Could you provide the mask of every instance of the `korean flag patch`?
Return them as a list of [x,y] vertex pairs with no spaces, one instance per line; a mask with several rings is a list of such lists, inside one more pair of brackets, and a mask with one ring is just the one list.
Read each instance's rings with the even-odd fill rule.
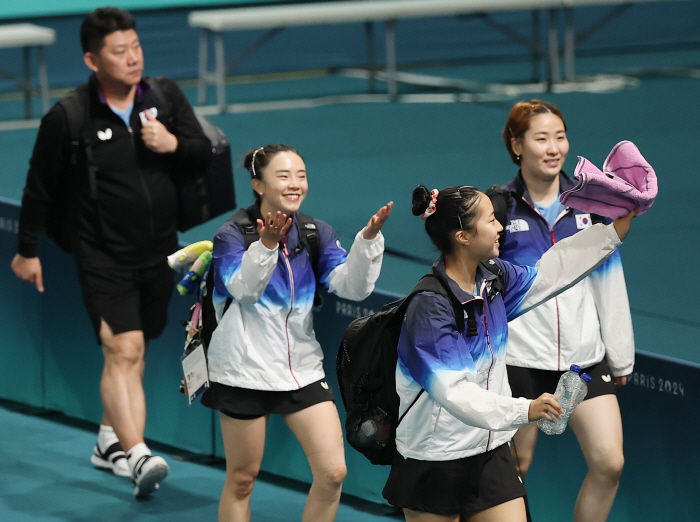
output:
[[576,216],[575,214],[577,227],[579,229],[584,229],[590,227],[592,224],[592,220],[590,214],[577,214]]

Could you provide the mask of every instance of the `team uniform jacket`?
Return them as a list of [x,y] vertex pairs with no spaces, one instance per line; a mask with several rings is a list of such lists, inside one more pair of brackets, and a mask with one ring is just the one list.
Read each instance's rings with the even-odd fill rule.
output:
[[[317,281],[342,298],[359,301],[369,296],[380,273],[385,240],[380,232],[374,240],[366,240],[358,232],[349,253],[342,248],[332,227],[316,219],[320,240],[320,254],[315,275],[307,250],[299,248],[299,224],[294,215],[292,224],[281,245],[272,250],[265,247],[259,239],[246,250],[243,236],[236,225],[229,221],[220,228],[214,240],[213,260],[215,288],[213,297],[219,323],[213,334],[208,351],[209,380],[225,385],[251,389],[281,391],[298,389],[324,378],[322,350],[314,335],[312,309]],[[221,315],[227,297],[233,298],[228,309]],[[262,218],[256,205],[257,217]]]
[[[567,370],[573,363],[585,368],[600,362],[607,354],[607,361],[614,376],[624,376],[632,373],[634,362],[634,339],[627,292],[620,255],[618,250],[605,263],[586,278],[564,293],[510,323],[509,338],[506,361],[508,365],[549,370]],[[534,266],[538,259],[559,240],[576,234],[591,225],[591,215],[568,207],[558,217],[552,230],[547,222],[536,210],[520,174],[516,178],[502,188],[511,195],[514,204],[508,211],[505,243],[500,248],[500,258],[518,265]],[[561,172],[560,183],[562,192],[573,187],[576,183]]]
[[[503,272],[505,297],[493,289],[494,274],[480,266],[477,276],[478,291],[474,294],[464,291],[446,275],[442,257],[433,267],[433,273],[447,282],[455,296],[463,303],[465,328],[463,334],[457,330],[453,308],[447,298],[430,292],[418,293],[409,304],[399,339],[396,384],[402,414],[414,400],[422,388],[426,391],[409,410],[397,429],[396,443],[399,453],[406,458],[433,461],[454,460],[486,452],[508,442],[519,427],[527,424],[530,400],[512,397],[506,374],[506,345],[508,341],[508,322],[569,287],[591,272],[614,253],[620,241],[612,225],[599,224],[560,242],[546,252],[535,267],[517,266],[497,258],[493,260]],[[476,318],[477,335],[467,336],[467,317],[470,313]]]
[[[96,166],[96,197],[91,196],[84,145],[77,152],[76,169],[71,168],[72,145],[66,114],[62,104],[56,104],[42,119],[31,160],[22,202],[18,252],[25,257],[35,257],[38,252],[39,236],[45,225],[50,202],[53,198],[68,197],[69,221],[73,238],[72,251],[78,260],[100,266],[146,267],[162,263],[165,257],[177,249],[176,220],[178,204],[175,177],[200,170],[211,160],[210,142],[204,134],[189,103],[175,83],[166,79],[157,80],[169,107],[163,107],[144,79],[138,86],[129,126],[108,107],[94,76],[77,89],[83,99],[88,99],[85,131],[89,137]],[[168,112],[173,116],[170,130],[179,140],[175,153],[158,154],[147,149],[141,138],[140,112],[153,107],[157,108],[159,121]]]

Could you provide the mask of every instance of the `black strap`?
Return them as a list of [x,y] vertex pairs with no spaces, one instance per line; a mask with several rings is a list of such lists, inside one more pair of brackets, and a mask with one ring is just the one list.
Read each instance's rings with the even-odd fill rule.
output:
[[401,422],[408,412],[418,400],[425,390],[422,387],[420,391],[408,407],[404,412],[399,418],[396,426],[398,427],[398,426]]
[[506,234],[506,229],[508,217],[508,210],[514,205],[510,194],[503,189],[500,185],[497,184],[492,186],[484,193],[489,196],[494,208],[494,214],[496,218],[503,227],[503,229],[499,234],[499,241],[500,245],[504,245]]
[[304,248],[306,248],[315,272],[316,272],[318,262],[320,258],[320,235],[315,221],[313,217],[297,211],[296,216],[301,235],[299,244],[295,249],[295,253],[299,252]]
[[496,279],[491,282],[488,295],[490,301],[494,301],[493,300],[499,292],[504,299],[506,294],[502,270],[494,260],[489,260],[480,263],[485,269],[496,275]]
[[[74,177],[77,175],[78,160],[80,149],[84,149],[87,171],[90,197],[96,204],[98,198],[97,179],[97,165],[94,157],[92,145],[94,128],[91,117],[90,92],[88,86],[81,86],[71,92],[59,101],[65,112],[71,146],[70,159],[70,169]],[[102,235],[102,227],[99,205],[95,204],[97,235]]]
[[163,77],[151,78],[149,77],[144,79],[151,89],[156,99],[156,103],[161,110],[165,108],[167,113],[164,115],[158,114],[161,116],[160,120],[171,133],[173,129],[174,116],[170,100],[165,96],[163,91],[159,84],[159,79]]
[[[306,247],[317,282],[319,279],[318,264],[320,257],[320,236],[316,222],[313,217],[297,211],[296,218],[300,231],[300,237],[299,242],[294,251],[295,255],[299,253]],[[259,239],[259,235],[257,231],[257,224],[255,220],[248,209],[240,209],[228,220],[234,222],[243,235],[245,243],[245,248],[247,251],[251,244]],[[317,288],[315,295],[314,302],[315,307],[321,304],[321,298]],[[224,311],[228,309],[230,302],[230,297],[226,303]]]

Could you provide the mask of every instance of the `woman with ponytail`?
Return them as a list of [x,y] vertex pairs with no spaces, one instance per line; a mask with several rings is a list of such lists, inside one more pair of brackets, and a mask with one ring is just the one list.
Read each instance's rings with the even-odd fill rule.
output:
[[346,471],[342,431],[333,393],[325,380],[322,350],[314,335],[312,309],[317,283],[344,298],[359,301],[369,296],[380,273],[385,242],[380,230],[392,211],[392,202],[381,208],[357,235],[349,252],[342,248],[333,229],[323,221],[314,220],[318,241],[318,260],[312,265],[309,248],[298,219],[298,211],[307,194],[308,184],[305,163],[297,151],[285,145],[270,145],[249,151],[243,164],[250,173],[256,202],[246,210],[252,223],[256,224],[259,239],[246,248],[245,235],[231,219],[220,228],[214,240],[213,261],[215,288],[213,299],[219,321],[208,348],[210,388],[203,394],[202,403],[219,411],[226,458],[226,479],[219,507],[219,521],[250,521],[250,497],[262,460],[269,414],[280,414],[301,444],[309,462],[313,478],[302,520],[308,522],[329,522],[334,520]]
[[[585,399],[572,414],[568,422],[581,447],[588,469],[573,510],[573,522],[604,522],[608,517],[615,498],[624,464],[622,419],[615,389],[627,384],[627,376],[633,372],[635,344],[626,285],[620,253],[616,252],[587,278],[544,305],[511,322],[506,360],[509,382],[514,395],[533,398],[546,391],[553,392],[562,374],[574,363],[592,377]],[[505,147],[512,161],[519,169],[515,178],[497,189],[499,193],[491,197],[502,200],[504,226],[512,224],[501,238],[500,259],[521,265],[532,265],[556,242],[576,234],[596,222],[611,223],[610,219],[568,207],[560,202],[560,195],[576,186],[576,180],[567,176],[562,169],[569,151],[566,123],[559,109],[551,103],[534,99],[516,103],[512,108],[502,132]],[[513,436],[511,448],[520,476],[524,481],[532,463],[539,431],[535,425],[526,425]]]
[[[504,361],[509,321],[548,300],[587,275],[608,258],[627,235],[633,213],[608,226],[596,225],[553,246],[534,267],[517,266],[498,259],[500,223],[496,220],[490,198],[475,188],[463,186],[431,191],[421,185],[413,192],[413,213],[424,218],[426,231],[441,254],[430,272],[442,280],[462,305],[465,316],[457,318],[449,299],[431,292],[417,293],[408,306],[399,341],[396,386],[400,401],[400,415],[407,411],[396,432],[397,451],[383,495],[392,504],[402,508],[407,522],[459,522],[462,518],[470,522],[525,522],[524,488],[507,445],[517,429],[542,418],[553,422],[563,411],[549,392],[533,400],[511,397]],[[466,327],[458,329],[455,321],[464,321]]]

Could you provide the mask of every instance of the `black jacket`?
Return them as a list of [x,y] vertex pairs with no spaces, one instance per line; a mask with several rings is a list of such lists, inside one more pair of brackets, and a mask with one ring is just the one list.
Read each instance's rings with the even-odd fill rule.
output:
[[[77,89],[81,100],[89,99],[85,130],[90,138],[96,168],[96,193],[91,196],[84,147],[77,148],[75,170],[71,165],[71,138],[64,106],[58,102],[42,119],[31,160],[22,202],[20,221],[18,253],[26,257],[37,256],[40,231],[44,230],[51,199],[67,197],[67,218],[71,229],[72,249],[77,261],[102,266],[121,266],[142,267],[155,265],[177,249],[176,221],[177,211],[177,179],[186,177],[207,165],[211,158],[210,144],[203,132],[187,99],[174,82],[163,78],[157,81],[167,103],[163,104],[145,80],[138,85],[129,127],[108,106],[99,92],[95,76]],[[147,149],[141,138],[141,124],[139,113],[151,107],[157,107],[158,117],[179,140],[176,152],[169,154],[158,154]]]

